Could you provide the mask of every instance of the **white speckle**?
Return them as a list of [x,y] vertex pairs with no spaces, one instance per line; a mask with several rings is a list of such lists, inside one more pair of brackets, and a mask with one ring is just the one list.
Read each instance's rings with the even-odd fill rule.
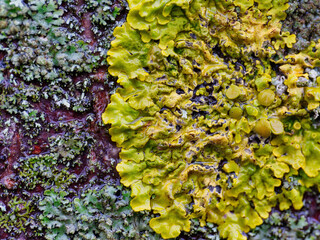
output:
[[317,71],[313,69],[313,71],[312,69],[309,73],[309,77],[313,79],[316,79],[318,75],[318,72]]
[[0,204],[0,209],[3,213],[4,212],[6,211],[6,207],[4,203],[1,201]]
[[278,96],[280,96],[284,94],[287,88],[287,87],[284,83],[285,77],[283,76],[276,76],[274,79],[273,77],[271,82],[275,87],[276,85],[276,92]]
[[183,109],[181,109],[182,114],[182,118],[188,119],[187,118],[187,111]]
[[68,108],[70,107],[70,103],[65,99],[63,99],[59,102],[64,105]]

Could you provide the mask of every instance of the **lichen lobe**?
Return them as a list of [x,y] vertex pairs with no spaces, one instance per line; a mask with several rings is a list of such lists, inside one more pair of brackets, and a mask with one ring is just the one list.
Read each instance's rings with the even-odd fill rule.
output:
[[[112,43],[108,58],[110,74],[118,77],[118,82],[121,86],[111,98],[111,102],[102,117],[105,124],[111,124],[109,132],[121,150],[120,156],[122,160],[117,167],[122,183],[132,189],[131,207],[136,211],[149,210],[160,215],[150,221],[150,226],[165,239],[177,237],[181,231],[190,231],[190,219],[198,218],[202,227],[208,223],[218,224],[221,237],[231,239],[247,239],[246,233],[262,223],[269,215],[272,208],[279,205],[280,210],[291,208],[300,209],[303,205],[303,193],[312,186],[319,186],[320,165],[317,160],[320,147],[318,141],[320,132],[314,124],[313,113],[319,106],[320,99],[317,75],[309,70],[319,68],[319,43],[312,42],[309,47],[297,54],[291,54],[279,59],[279,49],[291,48],[296,40],[294,34],[281,31],[281,22],[286,16],[285,11],[289,6],[286,1],[202,1],[129,1],[130,9],[126,23],[121,27],[116,28],[114,34],[116,38]],[[292,182],[299,178],[298,185],[288,187],[284,182]]]

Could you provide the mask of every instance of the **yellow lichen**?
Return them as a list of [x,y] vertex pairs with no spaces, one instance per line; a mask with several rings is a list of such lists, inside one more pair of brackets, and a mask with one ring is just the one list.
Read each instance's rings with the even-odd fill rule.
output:
[[[165,239],[177,237],[181,231],[190,231],[190,218],[198,218],[202,226],[209,222],[217,224],[221,236],[233,240],[246,239],[245,233],[263,222],[273,207],[278,204],[281,210],[291,207],[298,209],[303,205],[302,199],[306,189],[315,185],[319,188],[320,163],[317,159],[320,153],[320,131],[312,125],[310,113],[320,105],[318,81],[309,86],[300,86],[297,81],[309,79],[305,69],[320,66],[320,43],[315,43],[298,54],[292,54],[276,61],[272,58],[279,48],[290,47],[295,43],[295,35],[281,31],[281,21],[286,18],[287,0],[209,0],[128,0],[130,9],[126,23],[114,31],[115,36],[108,58],[110,75],[117,76],[120,85],[102,117],[104,122],[111,125],[109,132],[121,150],[120,154],[121,162],[116,166],[123,184],[132,189],[131,207],[136,211],[149,210],[160,215],[150,221],[150,226]],[[293,177],[299,177],[299,185],[288,189],[282,181],[289,183]],[[275,71],[274,64],[281,72]]]

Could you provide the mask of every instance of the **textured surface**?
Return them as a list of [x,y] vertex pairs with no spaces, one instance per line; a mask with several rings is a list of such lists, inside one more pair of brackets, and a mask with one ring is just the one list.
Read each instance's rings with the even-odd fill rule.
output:
[[[119,161],[117,148],[108,135],[108,128],[102,124],[101,117],[117,85],[107,71],[107,55],[114,28],[124,23],[128,8],[124,1],[110,0],[46,0],[0,0],[0,239],[58,239],[147,239],[163,239],[149,227],[148,222],[157,216],[150,211],[134,212],[129,204],[131,195],[139,195],[137,185],[133,192],[120,185],[118,174],[115,167]],[[179,61],[165,55],[164,67],[159,62],[163,61],[162,52],[155,48],[154,66],[143,69],[141,73],[151,70],[176,72],[180,65],[186,65],[184,74],[195,72],[195,86],[190,93],[185,84],[180,85],[175,94],[164,99],[169,106],[158,111],[167,116],[176,106],[172,107],[176,97],[190,95],[192,107],[176,115],[176,120],[203,121],[207,109],[227,101],[225,112],[226,120],[235,122],[248,114],[256,114],[256,108],[243,108],[242,104],[229,106],[233,102],[243,99],[242,89],[246,88],[247,95],[255,83],[256,89],[253,94],[277,85],[275,97],[279,94],[286,93],[285,78],[279,68],[284,63],[272,64],[285,55],[298,53],[318,38],[317,21],[318,1],[290,1],[286,19],[282,21],[282,31],[297,35],[295,44],[293,35],[286,33],[280,34],[286,41],[282,42],[280,37],[264,43],[264,48],[272,47],[277,53],[272,55],[271,68],[277,75],[271,83],[268,76],[256,78],[264,69],[252,74],[260,63],[250,64],[266,57],[249,54],[252,49],[259,49],[260,43],[254,35],[238,38],[237,21],[226,24],[223,18],[216,20],[223,25],[216,34],[217,39],[208,46],[215,45],[209,52],[224,65],[228,62],[235,70],[233,76],[247,75],[246,70],[255,80],[252,86],[237,78],[221,98],[213,98],[212,94],[228,86],[221,86],[221,79],[209,83],[204,76],[200,87],[198,83],[204,65],[211,59],[200,60],[206,46],[196,43],[199,39],[204,42],[210,41],[205,36],[210,36],[203,21],[191,27],[200,28],[191,35],[179,35],[180,45],[172,50],[187,59],[196,58],[197,62]],[[298,211],[292,208],[280,211],[276,207],[262,225],[247,233],[249,239],[319,239],[319,202],[317,189],[313,188],[305,194],[303,207]],[[205,239],[220,240],[218,225],[208,222],[203,227],[204,219],[190,219],[190,232],[182,232],[177,239]],[[243,18],[242,27],[246,33],[261,33],[261,39],[267,39],[275,34],[260,25],[250,24]],[[301,189],[301,176],[282,178],[282,186],[275,188],[276,193],[281,192],[281,187],[288,189]],[[154,136],[165,138],[171,133],[182,131],[186,136],[197,132],[186,132],[180,124],[175,129],[166,122],[153,128],[168,127],[168,131],[154,132]],[[271,135],[300,127],[293,119],[282,129],[278,121],[270,120]],[[237,166],[221,162],[218,167],[228,186],[232,186],[235,174],[225,172]],[[153,37],[162,37],[162,47],[178,33],[173,31],[158,30],[158,25],[153,27]],[[129,102],[129,106],[133,104],[150,107],[151,101],[143,96],[153,97],[153,92],[146,91]],[[235,1],[237,16],[230,11],[226,16],[237,19],[252,2]],[[318,74],[310,69],[305,68],[306,75],[297,82],[300,87],[312,85],[310,79]],[[248,40],[253,46],[248,51],[249,60],[238,60],[239,46],[247,49]],[[248,139],[248,144],[263,144],[271,141],[255,135]],[[314,128],[318,126],[319,107],[309,111]],[[137,59],[129,54],[132,64],[124,67],[130,71],[138,66],[140,61],[145,62],[144,58]],[[273,96],[264,91],[259,98],[266,109]],[[155,7],[147,22],[156,15],[164,26],[168,18],[161,18],[161,13]],[[200,170],[194,168],[188,172],[192,182],[198,179]],[[148,170],[145,181],[158,181],[154,176],[154,172]],[[210,128],[217,127],[226,132],[226,122],[217,122]],[[160,96],[166,96],[176,84],[172,81]],[[134,50],[140,54],[145,52],[143,43]],[[133,156],[134,152],[122,152],[123,159]],[[269,148],[259,150],[258,155],[268,154]],[[315,179],[306,183],[308,187],[320,181]],[[193,207],[190,203],[186,211],[191,214]],[[139,14],[148,15],[146,6]],[[160,151],[165,152],[167,146],[159,145]],[[306,100],[312,103],[314,91]],[[279,29],[279,23],[272,20],[272,25]],[[134,41],[142,39],[137,35],[130,38]],[[195,6],[191,15],[197,12],[200,6]],[[290,141],[301,141],[301,137],[296,137]],[[136,85],[136,92],[145,86]],[[175,22],[185,24],[180,17]],[[134,114],[129,107],[125,113]],[[138,18],[135,12],[129,19]],[[262,6],[268,7],[268,1],[264,1]],[[212,191],[218,192],[220,187],[216,186]],[[183,1],[175,1],[185,7]],[[250,10],[249,17],[256,16]],[[158,81],[165,82],[160,75]],[[149,39],[147,32],[143,39]],[[121,115],[121,108],[115,108]],[[130,121],[131,117],[126,115],[126,120]],[[268,130],[259,134],[269,134]],[[192,141],[188,136],[184,141]],[[224,48],[224,43],[231,46]]]
[[150,226],[165,239],[179,236],[181,231],[190,232],[190,219],[199,218],[202,227],[208,222],[217,224],[221,237],[232,239],[247,239],[246,233],[262,223],[269,215],[272,208],[276,206],[281,210],[302,208],[304,191],[313,186],[319,186],[320,163],[318,157],[320,149],[316,115],[320,100],[318,91],[319,43],[312,41],[301,51],[296,45],[293,51],[284,51],[292,48],[296,42],[296,35],[281,29],[290,5],[285,1],[128,1],[130,9],[126,23],[114,31],[115,39],[111,44],[108,60],[110,74],[118,77],[118,83],[122,86],[111,97],[111,101],[102,117],[106,124],[112,124],[109,132],[120,149],[121,162],[116,166],[123,184],[132,190],[131,208],[136,211],[151,210],[159,216],[150,220]]
[[[47,224],[41,224],[39,217],[43,213],[39,208],[39,201],[48,201],[43,192],[52,188],[68,193],[67,202],[90,181],[93,186],[110,182],[117,186],[116,181],[107,177],[118,178],[114,167],[118,158],[118,150],[111,142],[106,129],[101,126],[101,115],[109,100],[109,93],[113,88],[113,82],[106,72],[106,53],[110,45],[113,28],[122,22],[126,15],[126,3],[118,1],[17,1],[0,0],[0,157],[0,207],[0,239],[40,239],[53,234]],[[55,219],[55,224],[59,224],[59,220]],[[70,238],[77,234],[77,230]]]

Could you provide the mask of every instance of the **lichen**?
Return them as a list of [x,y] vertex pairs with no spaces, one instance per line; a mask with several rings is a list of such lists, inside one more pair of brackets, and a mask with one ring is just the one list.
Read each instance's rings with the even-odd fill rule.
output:
[[[113,29],[122,22],[126,15],[126,4],[122,1],[82,1],[60,0],[0,0],[0,211],[0,239],[43,239],[48,231],[38,218],[41,212],[38,206],[44,191],[53,188],[58,188],[72,196],[92,179],[103,179],[107,176],[117,177],[114,165],[117,160],[118,149],[107,138],[107,130],[101,127],[101,115],[107,103],[108,91],[114,91],[114,81],[106,71],[106,59]],[[90,187],[94,189],[99,183],[95,180]]]
[[[215,13],[212,0],[207,7],[205,1],[158,1],[156,6],[151,2],[132,1],[128,33],[123,35],[129,45],[117,44],[125,49],[133,42],[144,40],[117,58],[118,50],[113,52],[111,72],[121,72],[123,89],[118,90],[119,98],[113,98],[109,108],[120,114],[111,117],[120,123],[111,131],[114,138],[122,139],[125,145],[120,155],[125,162],[134,159],[132,172],[124,167],[125,182],[131,183],[132,192],[116,184],[105,176],[117,177],[114,167],[119,160],[117,148],[111,143],[105,129],[101,127],[101,114],[109,100],[109,95],[116,87],[112,77],[106,71],[107,54],[114,27],[125,22],[127,4],[121,0],[0,0],[0,238],[9,240],[24,239],[150,239],[163,239],[148,226],[151,217],[154,228],[169,229],[165,236],[180,229],[191,229],[183,233],[176,239],[221,239],[217,232],[228,234],[228,229],[243,231],[235,219],[229,214],[227,230],[216,224],[206,221],[202,209],[211,210],[203,201],[207,185],[217,198],[235,186],[237,176],[251,184],[245,192],[239,193],[246,185],[239,184],[227,203],[224,198],[218,209],[226,212],[235,209],[240,221],[247,221],[243,216],[257,220],[248,205],[256,209],[265,223],[253,233],[246,233],[256,239],[262,238],[270,231],[272,237],[283,239],[291,236],[317,239],[319,226],[306,217],[307,222],[298,220],[301,214],[308,216],[313,209],[305,198],[303,212],[290,209],[285,210],[292,204],[299,209],[303,190],[319,184],[320,176],[310,177],[317,170],[307,166],[318,164],[312,155],[318,152],[317,145],[311,145],[319,127],[318,84],[319,68],[315,66],[319,55],[311,52],[317,49],[317,1],[289,1],[288,17],[284,19],[286,6],[277,1],[256,1],[252,7],[253,1],[216,1],[218,9]],[[301,99],[288,80],[289,69],[277,69],[285,64],[302,66],[303,74],[297,77],[296,84],[303,92]],[[216,134],[229,134],[227,138],[246,140],[237,150],[237,144],[212,150],[211,142],[225,144],[225,138],[207,137]],[[276,211],[268,218],[272,189],[278,196],[282,211],[278,216]],[[250,156],[250,150],[256,161],[245,170],[252,175],[247,179],[239,156]],[[154,203],[155,215],[148,211],[133,212],[129,206],[130,194],[134,199],[131,204],[137,210]],[[181,161],[178,169],[166,159],[181,159],[198,166],[183,170],[187,165]],[[127,81],[126,74],[146,76],[147,82]],[[164,189],[163,196],[157,187],[168,175],[171,179]],[[297,159],[293,162],[285,156],[274,157],[288,150]],[[121,121],[131,123],[130,131],[134,138],[129,138]],[[221,150],[212,168],[208,168],[208,159]],[[158,141],[147,148],[143,148],[144,143],[149,141],[148,134]],[[210,171],[216,171],[216,186],[206,183],[212,180]],[[180,104],[187,99],[188,93],[192,106],[182,108]],[[208,81],[216,70],[226,74]],[[153,75],[157,70],[160,85],[154,84]],[[273,105],[270,100],[280,99],[285,103]],[[308,66],[301,64],[306,57],[313,63]],[[299,150],[294,145],[295,141],[304,142]],[[255,200],[255,195],[264,196],[262,202]],[[280,115],[270,115],[272,109],[278,110]],[[141,174],[142,183],[136,182],[137,174]],[[253,195],[249,195],[252,190],[262,178]],[[170,205],[175,198],[175,206],[165,206],[166,200]],[[217,105],[220,110],[210,111],[211,107]],[[121,56],[133,61],[123,63]],[[305,163],[304,170],[294,168]],[[294,99],[287,100],[288,90]],[[139,30],[132,35],[131,26]],[[195,74],[184,81],[183,76]],[[298,110],[307,107],[306,114]],[[184,194],[192,194],[183,201]],[[145,132],[138,135],[141,126]],[[231,81],[221,84],[231,76]],[[257,102],[249,101],[256,96]],[[284,104],[288,108],[279,110]],[[185,171],[180,177],[178,171]],[[145,112],[153,113],[144,117]],[[247,144],[253,148],[243,148]]]
[[100,186],[88,186],[72,199],[68,197],[71,194],[66,191],[55,188],[45,190],[44,197],[39,203],[39,209],[43,212],[40,216],[41,221],[46,230],[45,239],[121,239],[160,239],[160,237],[154,234],[147,224],[150,219],[147,215],[138,214],[133,212],[129,205],[130,195],[129,191],[111,182]]
[[66,188],[72,184],[76,178],[76,174],[70,174],[67,167],[59,167],[59,160],[52,154],[45,154],[32,157],[24,158],[19,159],[18,163],[15,167],[19,169],[19,179],[22,185],[27,189],[33,189],[37,186],[47,187],[48,186],[55,186],[61,188]]
[[289,1],[290,6],[287,10],[287,17],[283,23],[283,30],[293,33],[297,36],[297,42],[293,46],[293,50],[298,52],[302,50],[310,45],[311,41],[316,41],[320,36],[320,27],[319,10],[320,2],[317,0],[302,0],[304,1],[298,0],[299,1],[293,0]]
[[7,207],[6,206],[3,202],[0,202],[0,227],[7,229],[5,230],[11,232],[22,233],[26,228],[26,223],[32,221],[32,217],[31,214],[34,210],[34,208],[31,203],[22,199],[20,199],[16,196],[10,200]]
[[80,154],[86,150],[90,149],[94,141],[92,137],[89,133],[83,132],[76,132],[71,129],[68,133],[63,135],[61,134],[52,135],[49,139],[49,145],[52,153],[59,162],[63,163],[67,166],[73,166],[77,164],[81,164],[80,158],[77,158]]
[[206,1],[198,0],[138,1],[128,0],[130,9],[126,23],[114,30],[115,38],[108,53],[109,73],[117,77],[120,85],[102,117],[105,124],[110,124],[109,134],[121,149],[120,156],[122,160],[117,166],[123,184],[132,189],[130,206],[136,211],[150,210],[159,216],[150,220],[150,226],[165,239],[177,237],[181,231],[190,231],[190,219],[198,218],[202,226],[211,223],[217,224],[221,237],[230,239],[247,239],[246,233],[263,223],[273,207],[278,206],[282,210],[291,208],[300,209],[303,205],[303,195],[306,190],[315,185],[319,187],[320,164],[316,157],[320,154],[319,131],[314,126],[314,113],[320,104],[320,90],[313,69],[319,67],[320,42],[311,42],[309,46],[298,53],[290,52],[286,55],[282,49],[291,49],[296,41],[296,35],[281,29],[289,5],[286,0],[274,1],[237,1]]
[[308,194],[305,200],[305,206],[301,210],[297,211],[273,211],[268,218],[262,225],[258,227],[248,234],[251,240],[270,239],[278,240],[287,239],[295,239],[300,240],[304,239],[311,240],[319,239],[320,233],[320,223],[311,217],[318,211],[319,196],[319,192],[314,189],[311,190],[314,192]]

